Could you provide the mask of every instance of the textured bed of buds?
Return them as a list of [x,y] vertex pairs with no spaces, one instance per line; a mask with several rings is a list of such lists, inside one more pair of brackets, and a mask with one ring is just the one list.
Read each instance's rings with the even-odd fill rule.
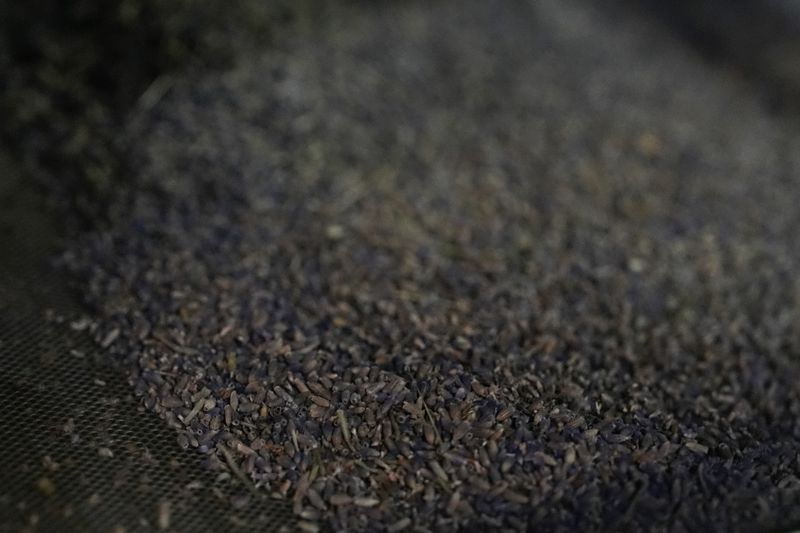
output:
[[179,445],[206,455],[209,467],[228,470],[255,491],[292,502],[303,530],[542,530],[726,530],[789,519],[798,512],[799,349],[797,211],[799,141],[758,106],[751,94],[633,15],[579,1],[515,3],[471,2],[400,3],[378,9],[362,6],[329,13],[313,38],[296,35],[283,46],[226,74],[178,82],[155,107],[132,117],[126,135],[134,139],[137,183],[125,202],[112,206],[114,225],[77,241],[67,256],[94,310],[94,334],[125,367],[142,403],[175,429]]

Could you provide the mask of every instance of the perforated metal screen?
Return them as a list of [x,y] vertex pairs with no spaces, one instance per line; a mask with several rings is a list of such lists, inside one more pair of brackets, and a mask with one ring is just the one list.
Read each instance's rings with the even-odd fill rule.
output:
[[53,249],[54,221],[48,219],[34,197],[0,164],[0,206],[0,416],[0,531],[203,531],[242,530],[277,531],[291,526],[290,508],[263,495],[249,495],[234,476],[204,469],[202,455],[179,448],[174,433],[153,414],[145,411],[131,391],[121,370],[113,368],[86,334],[71,329],[70,322],[80,310],[62,278],[46,263]]

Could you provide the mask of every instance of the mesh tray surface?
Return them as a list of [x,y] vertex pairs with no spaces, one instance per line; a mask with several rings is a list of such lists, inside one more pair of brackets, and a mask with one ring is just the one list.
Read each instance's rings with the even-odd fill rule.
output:
[[238,511],[230,503],[247,492],[234,476],[216,475],[202,467],[203,456],[180,448],[172,431],[153,414],[145,412],[131,392],[122,372],[110,365],[87,334],[71,329],[70,323],[81,310],[73,294],[66,289],[66,280],[48,266],[47,258],[52,256],[56,221],[49,220],[35,194],[29,192],[0,157],[0,414],[0,443],[0,533],[15,531],[199,531],[242,530],[279,531],[292,523],[289,506],[266,498],[251,497],[249,504]]

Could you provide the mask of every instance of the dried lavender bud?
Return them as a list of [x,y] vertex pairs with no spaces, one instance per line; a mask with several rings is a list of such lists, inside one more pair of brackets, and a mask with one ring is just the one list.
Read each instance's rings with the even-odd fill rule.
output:
[[336,506],[340,506],[349,505],[353,503],[353,498],[348,495],[344,494],[334,494],[329,497],[329,501],[332,505]]
[[328,400],[320,396],[315,395],[311,395],[310,400],[320,407],[322,407],[326,408],[331,406],[331,402]]
[[390,525],[386,529],[388,533],[395,533],[403,530],[409,527],[412,522],[410,518],[406,517]]
[[374,498],[364,497],[357,497],[353,499],[353,504],[359,507],[373,507],[379,504],[380,500]]

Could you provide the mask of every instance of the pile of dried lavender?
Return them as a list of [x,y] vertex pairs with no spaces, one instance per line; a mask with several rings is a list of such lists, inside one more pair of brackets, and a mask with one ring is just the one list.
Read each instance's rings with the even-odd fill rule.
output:
[[336,529],[393,531],[491,528],[561,530],[725,530],[792,517],[800,502],[798,351],[800,347],[796,245],[798,141],[761,110],[746,91],[634,16],[578,1],[411,3],[328,13],[323,29],[224,75],[181,83],[154,109],[133,117],[128,134],[137,144],[139,184],[127,203],[111,206],[117,222],[110,230],[86,236],[67,256],[97,313],[95,335],[131,371],[130,380],[146,406],[176,428],[181,445],[207,455],[211,467],[229,469],[258,491],[292,501],[307,531],[326,524]]

